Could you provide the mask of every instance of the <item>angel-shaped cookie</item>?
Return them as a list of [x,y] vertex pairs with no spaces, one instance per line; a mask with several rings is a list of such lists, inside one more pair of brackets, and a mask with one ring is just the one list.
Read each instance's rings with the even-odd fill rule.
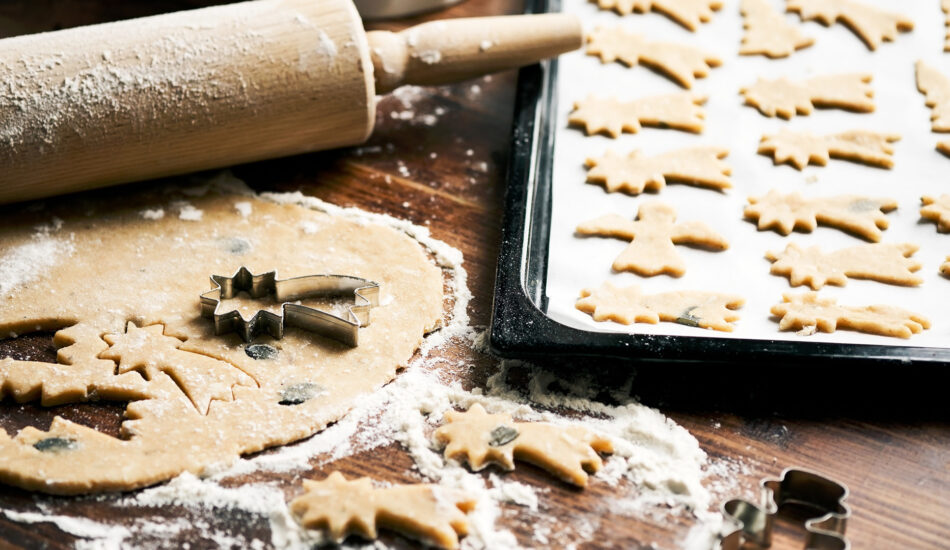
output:
[[675,249],[675,244],[690,244],[721,252],[729,247],[726,239],[701,222],[676,223],[676,211],[670,206],[656,200],[642,203],[635,222],[613,213],[580,224],[575,231],[581,235],[611,237],[632,241],[613,263],[613,269],[617,271],[629,271],[645,276],[667,274],[678,277],[685,273],[685,263]]
[[728,332],[733,330],[733,322],[739,319],[739,315],[734,311],[745,303],[741,296],[701,291],[680,291],[646,295],[635,285],[623,289],[606,282],[596,289],[583,289],[575,306],[578,310],[591,314],[595,321],[614,321],[622,324],[670,322],[691,326]]
[[480,404],[474,404],[465,412],[448,411],[445,415],[446,423],[435,431],[435,441],[445,445],[444,454],[447,458],[455,459],[464,458],[474,471],[481,470],[491,462],[509,470],[513,469],[515,459],[528,461],[550,471],[566,482],[582,487],[587,485],[589,472],[597,472],[604,464],[598,453],[613,453],[613,446],[610,439],[596,434],[580,426],[561,426],[538,422],[515,422],[509,414],[488,414]]

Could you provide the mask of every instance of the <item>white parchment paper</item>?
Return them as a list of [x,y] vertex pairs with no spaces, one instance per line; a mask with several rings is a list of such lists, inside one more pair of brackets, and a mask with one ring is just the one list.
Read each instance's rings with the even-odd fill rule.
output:
[[[553,183],[553,217],[547,286],[550,318],[584,330],[718,337],[950,347],[950,281],[939,274],[938,267],[950,252],[950,235],[937,233],[934,224],[919,220],[920,196],[950,193],[950,160],[934,150],[936,141],[950,137],[930,132],[930,112],[916,86],[914,63],[921,58],[950,76],[950,55],[943,55],[944,17],[936,0],[900,1],[862,0],[888,10],[898,10],[915,21],[915,29],[871,52],[849,28],[839,24],[828,27],[812,22],[802,23],[794,13],[784,16],[816,39],[815,44],[784,59],[771,60],[762,56],[739,56],[737,52],[743,32],[738,0],[727,0],[711,21],[692,33],[657,12],[619,16],[585,0],[564,0],[564,10],[582,16],[587,31],[599,25],[621,25],[654,40],[674,41],[699,46],[722,57],[724,64],[696,83],[692,91],[707,95],[705,131],[699,135],[673,130],[648,128],[613,139],[600,135],[587,137],[581,129],[566,126],[573,102],[593,93],[627,99],[684,91],[677,84],[643,66],[629,68],[617,63],[602,65],[599,59],[580,51],[561,56],[558,87],[559,100]],[[811,233],[794,232],[785,238],[774,231],[759,231],[741,216],[748,196],[762,196],[772,189],[801,193],[806,197],[854,194],[898,199],[898,209],[888,215],[890,225],[881,242],[912,242],[922,247],[913,258],[923,263],[920,287],[904,287],[853,279],[844,287],[825,286],[819,293],[846,305],[892,304],[927,316],[934,326],[908,340],[841,331],[804,336],[780,330],[769,309],[787,292],[807,292],[809,287],[791,288],[787,279],[769,274],[770,262],[763,257],[767,250],[782,251],[791,241],[804,246],[821,245],[825,252],[868,242],[838,230],[821,226]],[[580,222],[612,212],[632,219],[644,200],[661,200],[676,207],[679,221],[702,220],[730,240],[730,249],[720,253],[677,245],[688,266],[682,278],[612,272],[611,264],[628,242],[610,238],[580,238],[573,233]],[[647,294],[673,290],[704,290],[738,294],[747,299],[733,333],[726,333],[669,323],[624,325],[611,322],[598,323],[573,307],[581,289],[597,287],[606,280],[622,287],[638,283]],[[669,184],[663,191],[636,196],[606,192],[601,186],[585,183],[584,160],[611,148],[625,154],[634,148],[651,155],[697,144],[728,147],[734,187],[724,193],[681,184]],[[762,116],[755,108],[744,105],[738,90],[760,77],[797,79],[846,72],[872,73],[876,110],[869,115],[825,108],[789,121]],[[810,166],[801,172],[788,165],[773,166],[771,158],[755,153],[761,136],[786,128],[824,134],[860,128],[903,136],[895,145],[894,168],[888,170],[832,159],[826,167]],[[768,0],[779,13],[785,10],[784,1]]]

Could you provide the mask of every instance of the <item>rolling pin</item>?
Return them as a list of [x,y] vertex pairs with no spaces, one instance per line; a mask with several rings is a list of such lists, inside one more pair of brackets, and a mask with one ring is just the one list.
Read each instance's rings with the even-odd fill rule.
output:
[[458,19],[425,23],[400,32],[366,31],[351,0],[259,0],[0,40],[0,204],[362,143],[369,137],[374,125],[376,96],[405,84],[430,85],[446,83],[524,65],[577,48],[582,44],[581,23],[571,15],[553,14]]

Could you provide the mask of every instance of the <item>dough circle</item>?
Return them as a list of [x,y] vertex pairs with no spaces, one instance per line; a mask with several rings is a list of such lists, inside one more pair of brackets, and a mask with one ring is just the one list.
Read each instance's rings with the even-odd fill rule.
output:
[[[97,399],[128,401],[120,439],[57,417],[47,432],[28,426],[12,437],[0,428],[0,482],[56,495],[132,489],[160,482],[185,471],[199,473],[210,465],[229,462],[239,456],[308,437],[344,415],[356,398],[388,383],[415,352],[425,333],[439,326],[442,316],[442,273],[416,241],[392,228],[344,219],[305,208],[212,189],[200,198],[166,192],[136,193],[105,200],[70,199],[57,201],[36,213],[18,213],[0,229],[0,264],[14,262],[24,247],[45,243],[50,250],[59,250],[54,266],[38,271],[33,280],[0,294],[0,338],[41,330],[56,330],[57,364],[0,359],[0,395],[49,405]],[[253,343],[271,345],[278,353],[255,353],[235,334],[214,336],[212,322],[200,316],[197,296],[210,288],[210,274],[231,275],[242,265],[257,273],[276,269],[281,279],[316,273],[347,274],[381,283],[380,306],[371,310],[371,325],[361,329],[359,346],[354,348],[290,327],[281,341],[259,336]],[[54,219],[53,225],[37,234],[36,226]]]

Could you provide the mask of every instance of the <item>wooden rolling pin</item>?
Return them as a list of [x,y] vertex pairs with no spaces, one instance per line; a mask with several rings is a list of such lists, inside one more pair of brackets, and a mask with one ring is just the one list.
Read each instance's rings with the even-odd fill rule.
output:
[[459,19],[426,23],[398,33],[377,31],[366,33],[351,0],[260,0],[0,40],[0,204],[99,187],[362,143],[373,131],[376,95],[406,84],[439,84],[524,65],[580,47],[583,35],[577,18],[560,14]]

